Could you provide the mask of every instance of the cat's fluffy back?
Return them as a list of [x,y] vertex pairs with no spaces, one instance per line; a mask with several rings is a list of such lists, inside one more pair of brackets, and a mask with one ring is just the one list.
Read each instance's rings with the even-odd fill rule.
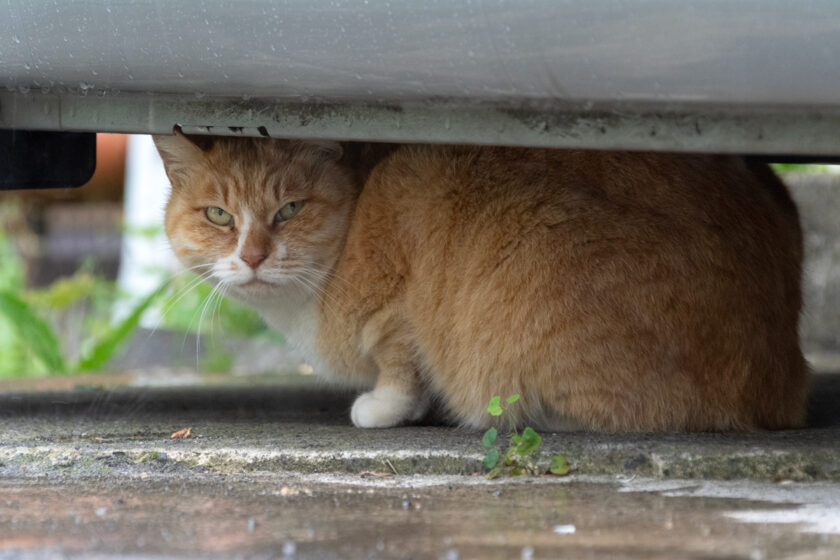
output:
[[[486,405],[492,395],[523,394],[521,407],[511,407],[508,422],[530,421],[550,426],[565,418],[601,430],[688,430],[770,428],[796,425],[802,418],[807,371],[799,346],[797,327],[800,309],[801,233],[795,208],[781,183],[762,169],[732,157],[520,149],[418,146],[400,148],[375,168],[361,195],[337,274],[375,288],[387,276],[387,289],[414,339],[417,366],[457,419],[468,425],[486,425]],[[322,346],[339,344],[330,331],[325,330]]]
[[[257,272],[276,283],[258,291],[231,283],[228,288],[281,328],[297,329],[307,348],[317,348],[325,368],[361,387],[376,384],[382,367],[414,369],[460,422],[474,427],[488,424],[486,406],[491,396],[519,393],[523,398],[502,417],[508,423],[556,428],[571,420],[584,427],[603,430],[691,430],[773,428],[795,426],[802,418],[808,372],[798,342],[802,241],[796,209],[784,187],[767,169],[732,157],[444,146],[375,146],[343,159],[310,143],[235,138],[191,141],[182,136],[156,138],[174,188],[166,213],[167,234],[184,264],[246,271],[238,245],[257,234],[268,256]],[[205,209],[218,206],[239,217],[250,216],[247,228],[218,228],[208,223]],[[272,225],[272,213],[294,199],[305,201],[304,211],[281,226]],[[313,274],[325,283],[295,291],[295,274]],[[320,303],[314,320],[300,321],[314,298]],[[408,406],[424,397],[410,388],[404,399]]]

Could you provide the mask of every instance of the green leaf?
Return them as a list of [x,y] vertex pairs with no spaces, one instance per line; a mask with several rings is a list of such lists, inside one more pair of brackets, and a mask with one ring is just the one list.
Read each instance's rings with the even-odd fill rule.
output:
[[30,306],[14,294],[6,291],[0,291],[0,313],[6,317],[19,338],[40,361],[53,373],[65,373],[67,368],[61,353],[60,346],[51,328],[34,312]]
[[506,403],[511,404],[519,400],[520,396],[519,394],[513,394],[506,399]]
[[504,460],[504,465],[507,466],[518,464],[518,460],[519,456],[516,454],[516,450],[513,446],[505,453]]
[[483,462],[487,468],[492,469],[497,465],[500,455],[499,451],[495,448],[490,448],[487,452]]
[[482,439],[482,445],[485,447],[493,447],[497,438],[498,433],[496,428],[490,427],[485,433]]
[[81,358],[72,369],[77,372],[91,372],[100,370],[116,353],[124,342],[136,329],[143,314],[154,301],[166,288],[166,283],[158,288],[137,304],[130,314],[101,338],[86,355]]
[[[15,293],[23,289],[24,283],[25,269],[22,261],[14,245],[0,227],[0,290],[6,290]],[[0,218],[4,209],[8,211],[9,207],[4,204],[0,206]],[[18,209],[12,208],[11,212],[22,212]]]
[[504,470],[505,469],[501,466],[496,466],[496,467],[489,471],[485,476],[486,479],[491,480],[497,478]]
[[556,455],[552,457],[549,469],[551,473],[559,476],[563,476],[569,473],[571,468],[567,460],[564,456]]
[[27,300],[34,304],[43,308],[58,309],[68,307],[85,298],[90,297],[96,286],[96,279],[89,273],[79,272],[70,277],[58,279],[45,289],[29,292],[26,296]]
[[542,438],[539,434],[530,427],[526,427],[522,432],[521,441],[517,443],[516,452],[521,455],[525,455],[534,452],[540,446]]
[[235,360],[233,355],[227,353],[215,347],[211,347],[201,361],[201,369],[209,373],[225,373],[231,371]]
[[491,398],[487,411],[492,415],[497,416],[501,415],[503,411],[500,405],[501,397],[499,396],[495,396]]

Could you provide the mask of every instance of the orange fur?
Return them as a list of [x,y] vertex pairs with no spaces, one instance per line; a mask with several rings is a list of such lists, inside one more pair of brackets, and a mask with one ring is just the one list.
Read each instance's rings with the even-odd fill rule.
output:
[[[201,147],[180,136],[155,138],[174,186],[166,217],[166,230],[184,264],[213,266],[211,281],[248,303],[310,355],[317,370],[337,380],[374,389],[358,398],[351,415],[359,426],[386,426],[419,419],[430,399],[439,399],[457,422],[476,427],[493,423],[485,408],[491,396],[518,393],[523,397],[502,416],[503,423],[555,429],[572,426],[608,431],[738,430],[797,426],[802,420],[808,373],[798,341],[802,244],[797,212],[785,188],[768,170],[735,157],[453,146],[345,147],[343,158],[336,145],[277,140],[219,139]],[[231,212],[238,224],[228,229],[210,224],[202,210],[211,205]],[[253,272],[236,252],[256,245],[270,256]],[[283,205],[299,199],[306,204],[296,217],[274,225],[271,218]]]

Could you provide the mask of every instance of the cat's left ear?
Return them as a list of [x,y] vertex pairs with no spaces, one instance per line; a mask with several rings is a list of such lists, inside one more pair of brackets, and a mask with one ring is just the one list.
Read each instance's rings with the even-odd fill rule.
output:
[[153,135],[153,140],[163,161],[168,176],[173,184],[186,176],[188,171],[202,158],[204,153],[212,149],[215,139],[211,136],[187,135],[181,132],[180,128],[176,126],[173,131],[174,135]]

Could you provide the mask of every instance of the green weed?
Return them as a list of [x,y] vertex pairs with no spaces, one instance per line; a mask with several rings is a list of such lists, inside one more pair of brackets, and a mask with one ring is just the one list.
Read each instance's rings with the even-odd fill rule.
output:
[[[85,347],[77,360],[70,361],[66,359],[56,335],[50,325],[40,316],[35,307],[13,292],[0,290],[0,314],[5,320],[6,327],[23,346],[22,352],[33,361],[36,368],[50,373],[57,374],[100,371],[137,327],[142,314],[161,294],[163,286],[139,302],[127,317],[94,339],[86,340]],[[33,364],[9,363],[5,359],[2,364],[17,367]]]
[[[557,455],[553,456],[547,469],[540,465],[540,446],[542,442],[542,437],[530,427],[525,427],[521,434],[514,428],[509,437],[508,449],[502,454],[497,444],[498,438],[498,430],[494,427],[490,427],[484,434],[482,438],[482,445],[486,451],[483,463],[489,470],[485,478],[492,479],[502,474],[513,476],[552,474],[560,476],[567,475],[570,471],[570,465],[564,456]],[[491,415],[499,417],[504,411],[501,401],[501,396],[495,396],[491,398],[487,410]],[[506,405],[511,405],[520,399],[520,395],[514,394],[505,399]]]

